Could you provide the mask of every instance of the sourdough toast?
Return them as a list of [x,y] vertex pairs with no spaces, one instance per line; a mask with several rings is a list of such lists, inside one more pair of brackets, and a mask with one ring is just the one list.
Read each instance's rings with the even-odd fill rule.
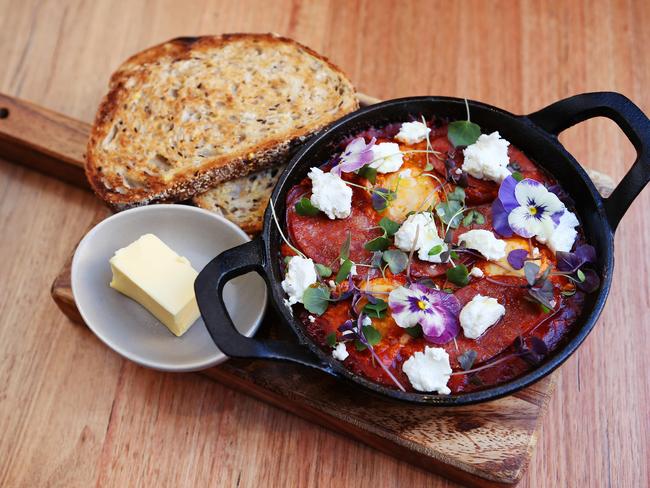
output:
[[110,79],[109,90],[98,110],[87,149],[86,174],[95,192],[112,207],[118,210],[144,204],[184,200],[208,190],[223,182],[283,163],[298,144],[323,127],[359,107],[353,86],[341,71],[322,56],[294,41],[270,34],[232,34],[215,37],[179,38],[143,51],[124,62]]

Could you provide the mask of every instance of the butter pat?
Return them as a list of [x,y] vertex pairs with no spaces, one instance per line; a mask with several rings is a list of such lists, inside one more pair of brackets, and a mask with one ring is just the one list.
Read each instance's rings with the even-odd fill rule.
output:
[[128,246],[118,250],[110,260],[113,276],[110,286],[142,305],[174,334],[179,337],[187,331],[200,315],[194,292],[194,282],[198,274],[186,258],[180,256],[153,234],[146,234]]

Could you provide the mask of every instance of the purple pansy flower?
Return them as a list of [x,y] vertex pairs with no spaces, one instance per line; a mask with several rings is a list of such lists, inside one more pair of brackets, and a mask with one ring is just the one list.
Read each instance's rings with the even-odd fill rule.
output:
[[548,190],[544,185],[537,181],[530,179],[524,179],[518,182],[514,177],[510,176],[503,181],[500,187],[497,200],[492,205],[494,227],[499,234],[505,237],[511,236],[513,232],[518,235],[527,238],[538,236],[545,238],[552,234],[566,208],[556,195]]
[[394,320],[401,328],[408,328],[421,325],[425,338],[434,344],[444,344],[456,337],[459,331],[459,314],[461,307],[459,301],[454,295],[419,284],[415,283],[408,287],[400,286],[390,292],[388,302]]
[[372,161],[373,157],[372,147],[374,146],[376,139],[373,137],[367,145],[363,137],[357,137],[349,143],[341,154],[339,163],[330,171],[340,176],[342,172],[348,173],[356,171]]

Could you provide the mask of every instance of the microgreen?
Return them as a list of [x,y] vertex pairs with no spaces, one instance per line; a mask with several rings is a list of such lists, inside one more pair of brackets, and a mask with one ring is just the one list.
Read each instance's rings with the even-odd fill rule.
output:
[[344,259],[335,278],[335,283],[339,284],[348,278],[353,265],[353,262],[348,259]]
[[460,212],[462,205],[458,200],[449,200],[447,201],[438,203],[435,208],[436,213],[442,221],[445,224],[453,228],[457,228],[460,224],[462,219],[462,212]]
[[382,318],[385,316],[388,305],[387,302],[381,299],[376,299],[375,303],[367,303],[363,308],[362,312],[372,318]]
[[518,355],[527,362],[533,365],[539,364],[543,358],[548,352],[548,348],[543,340],[533,336],[529,338],[530,346],[527,345],[524,339],[519,335],[514,342],[514,349],[517,355]]
[[390,240],[385,237],[381,236],[365,243],[364,248],[369,251],[382,251],[388,248],[390,244]]
[[433,256],[437,255],[441,253],[443,249],[443,246],[439,244],[433,247],[429,250],[428,255]]
[[524,178],[524,177],[520,172],[516,171],[512,173],[512,177],[518,182],[522,181]]
[[371,168],[369,165],[365,165],[358,171],[358,175],[366,179],[372,184],[374,185],[376,182],[377,171],[375,168]]
[[384,216],[379,222],[379,226],[385,231],[385,237],[390,237],[394,235],[400,228],[400,224]]
[[322,264],[316,263],[315,266],[317,272],[321,277],[326,278],[330,277],[332,274],[332,270],[331,268],[327,266]]
[[311,313],[318,315],[322,315],[327,310],[329,302],[330,294],[329,288],[321,285],[312,285],[305,290],[303,296],[303,303],[305,308]]
[[387,207],[391,201],[393,201],[396,197],[396,192],[383,188],[377,188],[372,191],[371,202],[374,210],[378,212],[384,211]]
[[469,278],[468,271],[467,267],[463,264],[459,264],[451,268],[446,271],[446,276],[449,281],[459,286],[466,286],[469,282]]
[[334,331],[326,336],[326,342],[330,347],[334,348],[336,345],[337,340],[336,339],[336,334]]
[[477,353],[475,350],[469,349],[462,354],[458,356],[458,361],[462,368],[462,369],[466,371],[471,369],[477,357]]
[[462,204],[464,204],[465,200],[466,197],[465,192],[462,187],[457,186],[453,191],[448,193],[446,198],[448,199],[446,200],[452,200],[460,202]]
[[[384,251],[389,247],[390,243],[389,237],[391,237],[399,230],[400,224],[385,217],[379,221],[379,226],[383,231],[383,235],[373,239],[365,243],[364,248],[369,251]],[[380,267],[380,265],[372,264],[376,267]]]
[[422,327],[420,324],[415,325],[415,326],[403,329],[410,335],[410,336],[414,338],[418,338],[423,336],[423,332]]
[[[373,345],[366,337],[364,329],[366,326],[362,326],[364,315],[360,314],[357,319],[357,326],[355,327],[352,320],[348,320],[339,327],[339,331],[343,333],[347,336],[353,337],[362,344],[366,346],[375,360],[388,376],[396,385],[401,391],[406,391],[405,389],[397,379],[383,363],[374,350]],[[382,337],[379,334],[379,339]]]
[[407,254],[400,250],[387,250],[383,252],[382,258],[384,262],[386,262],[390,269],[393,274],[398,274],[405,270],[408,264],[408,258]]
[[468,146],[476,142],[481,134],[481,130],[478,125],[468,120],[464,121],[455,121],[450,123],[448,127],[448,137],[450,141],[455,147],[464,146]]
[[315,216],[321,211],[312,204],[311,200],[306,197],[302,197],[295,205],[296,213],[302,216]]
[[476,124],[471,122],[468,102],[465,98],[465,103],[467,114],[467,120],[463,121],[456,121],[449,124],[448,129],[448,137],[454,147],[467,146],[475,143],[481,134],[480,127]]
[[553,284],[548,280],[551,270],[551,266],[547,266],[544,272],[540,274],[540,266],[530,261],[526,261],[523,266],[524,272],[528,286],[528,295],[535,301],[545,307],[545,311],[548,309],[547,313],[554,309],[555,305],[554,301]]
[[359,339],[355,340],[355,346],[358,351],[362,351],[368,348],[368,345],[373,346],[380,342],[382,337],[379,331],[371,325],[363,325],[362,330],[363,334],[366,340],[366,344]]
[[482,226],[485,222],[485,216],[478,210],[473,209],[468,211],[462,221],[462,226],[469,226],[475,223]]
[[380,251],[374,251],[371,260],[371,266],[375,268],[381,268],[382,266],[382,259],[383,253]]
[[342,246],[340,250],[339,256],[339,260],[340,259],[344,260],[349,259],[350,248],[351,244],[351,233],[349,230],[348,233],[347,237]]

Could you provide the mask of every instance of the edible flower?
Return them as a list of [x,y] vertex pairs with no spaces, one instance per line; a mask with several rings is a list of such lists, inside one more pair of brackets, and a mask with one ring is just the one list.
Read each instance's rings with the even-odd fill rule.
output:
[[395,321],[401,328],[410,328],[419,324],[426,339],[435,344],[444,344],[456,337],[459,331],[459,325],[458,316],[461,308],[458,300],[454,295],[413,282],[409,287],[400,286],[390,292],[388,303]]
[[356,171],[368,164],[373,160],[373,149],[376,139],[373,137],[367,145],[363,137],[357,137],[348,144],[341,155],[339,163],[331,171],[331,172],[340,176],[342,172],[348,173]]
[[568,211],[556,194],[550,191],[540,182],[530,179],[524,179],[518,182],[514,177],[510,176],[504,180],[499,189],[498,197],[494,202],[492,207],[494,228],[501,236],[510,237],[513,233],[526,238],[535,237],[540,243],[545,243],[554,251],[569,251],[573,245],[577,233],[574,229],[579,223],[574,214]]
[[594,246],[586,244],[577,247],[574,252],[564,252],[560,251],[556,253],[557,263],[558,270],[564,274],[577,278],[577,287],[588,293],[592,292],[599,288],[600,284],[600,279],[597,273],[588,265],[593,265],[596,261],[596,254]]

